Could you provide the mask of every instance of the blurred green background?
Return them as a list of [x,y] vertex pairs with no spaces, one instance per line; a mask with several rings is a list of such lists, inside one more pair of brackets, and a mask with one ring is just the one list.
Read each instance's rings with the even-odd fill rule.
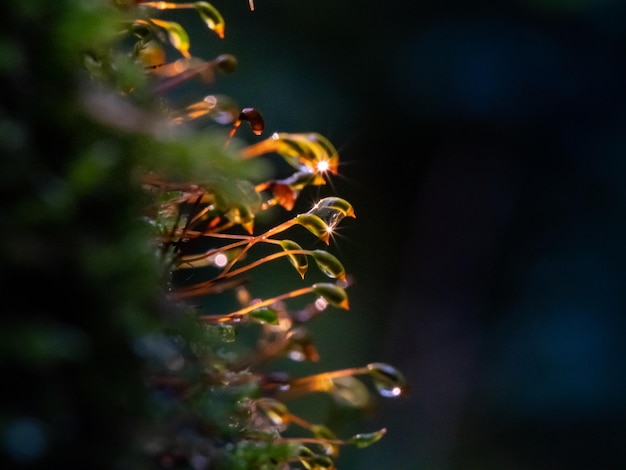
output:
[[[374,361],[389,362],[404,371],[412,390],[408,397],[381,401],[375,414],[361,422],[359,431],[388,427],[386,438],[366,450],[345,449],[337,462],[340,469],[530,469],[625,468],[626,404],[624,317],[626,304],[624,243],[626,232],[626,3],[619,0],[437,1],[410,2],[257,0],[256,12],[245,11],[244,1],[215,1],[228,23],[224,41],[208,40],[200,29],[190,52],[203,58],[229,52],[240,60],[237,72],[193,93],[224,93],[264,114],[267,132],[321,132],[338,147],[342,161],[340,174],[326,190],[352,202],[358,219],[345,222],[332,247],[353,276],[350,313],[330,312],[313,328],[321,356],[320,369],[348,367]],[[257,140],[242,128],[240,138]]]

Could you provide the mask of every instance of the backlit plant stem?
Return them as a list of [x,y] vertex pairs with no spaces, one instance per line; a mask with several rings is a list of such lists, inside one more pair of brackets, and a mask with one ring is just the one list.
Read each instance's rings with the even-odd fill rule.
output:
[[[227,251],[249,243],[255,239],[256,237],[246,235],[242,235],[220,234],[213,233],[205,235],[210,237],[217,238],[240,240],[240,241],[221,247],[211,249],[199,255],[192,255],[181,257],[179,265],[187,264],[192,267],[194,262],[200,261],[219,253]],[[274,244],[279,244],[279,240],[269,239],[264,239],[263,242]]]
[[[277,243],[275,241],[270,239],[270,237],[286,230],[296,224],[295,219],[290,219],[257,236],[242,236],[242,240],[222,247],[211,250],[195,258],[187,258],[185,261],[191,262],[205,258],[235,248],[239,246],[246,245],[240,253],[232,259],[222,272],[221,276],[223,276],[230,271],[230,270],[253,245],[259,242]],[[218,238],[239,238],[239,236],[218,234],[211,233],[205,235]]]
[[[289,299],[308,294],[315,291],[313,287],[304,287],[306,288],[297,289],[287,293],[255,303],[243,308],[225,315],[201,315],[197,317],[202,321],[210,323],[223,323],[235,320],[240,317],[244,316],[255,310],[269,306],[279,301]],[[181,298],[179,293],[177,298]]]
[[232,271],[227,272],[223,272],[216,277],[208,281],[208,286],[218,281],[232,277],[243,273],[265,263],[281,257],[293,255],[310,255],[312,250],[289,250],[287,251],[277,252],[266,256],[247,265]]
[[332,390],[334,387],[333,380],[344,377],[367,374],[371,371],[365,366],[339,370],[317,374],[295,379],[288,383],[288,387],[281,392],[281,396],[291,398],[314,392],[324,392]]
[[216,67],[215,61],[206,61],[200,65],[187,69],[175,76],[166,79],[160,84],[154,86],[154,91],[158,94],[162,94],[176,87],[182,83],[206,71]]
[[159,1],[155,2],[151,1],[142,1],[138,3],[142,4],[141,5],[150,7],[161,10],[170,9],[187,9],[194,8],[194,3],[175,3]]

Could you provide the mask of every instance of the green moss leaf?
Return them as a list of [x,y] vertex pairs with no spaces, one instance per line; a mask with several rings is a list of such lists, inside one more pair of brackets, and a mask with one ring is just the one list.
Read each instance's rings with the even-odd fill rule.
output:
[[175,22],[162,20],[151,18],[150,22],[162,28],[167,32],[168,38],[172,46],[178,50],[186,59],[191,57],[189,53],[190,44],[189,37],[185,29],[179,24]]
[[346,280],[346,272],[340,261],[333,255],[323,250],[313,250],[311,255],[322,272],[327,276],[334,279]]
[[220,12],[212,5],[204,1],[198,1],[193,4],[194,8],[196,9],[207,26],[217,34],[220,38],[224,38],[225,28],[225,22]]
[[[290,253],[288,256],[290,262],[296,269],[303,279],[308,267],[308,260],[306,254],[296,253]],[[302,247],[294,241],[290,240],[280,240],[280,245],[285,252],[294,251],[303,251]]]
[[315,215],[311,214],[300,214],[295,218],[295,222],[304,227],[316,236],[321,240],[328,244],[331,230],[327,224],[319,217]]
[[355,213],[353,207],[349,202],[342,198],[336,197],[325,197],[317,202],[314,206],[309,213],[315,214],[319,211],[330,209],[341,212],[345,216],[355,218]]
[[276,325],[279,323],[278,319],[278,315],[275,309],[268,308],[260,308],[249,313],[251,318],[261,323],[267,323],[272,325]]
[[344,289],[334,284],[328,283],[317,283],[312,286],[314,292],[322,297],[332,305],[340,308],[348,310],[349,308],[348,297]]
[[370,433],[364,433],[355,435],[348,439],[348,442],[354,445],[359,448],[363,448],[367,447],[380,440],[386,433],[386,429],[383,428],[378,431]]

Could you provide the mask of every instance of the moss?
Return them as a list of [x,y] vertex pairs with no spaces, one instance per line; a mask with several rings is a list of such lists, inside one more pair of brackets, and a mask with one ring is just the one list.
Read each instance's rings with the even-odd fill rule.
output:
[[[318,392],[332,393],[339,402],[369,403],[367,389],[354,375],[370,375],[373,382],[385,380],[385,389],[403,390],[403,376],[391,366],[379,364],[297,378],[268,370],[265,364],[279,358],[315,361],[319,357],[304,325],[328,308],[348,309],[348,277],[340,261],[325,250],[310,250],[284,237],[288,229],[299,228],[329,245],[336,224],[355,215],[351,204],[338,197],[324,198],[307,212],[260,229],[262,215],[277,205],[290,212],[301,192],[310,186],[321,186],[337,169],[338,156],[334,146],[318,133],[278,133],[247,147],[233,135],[246,120],[256,135],[263,133],[263,117],[254,109],[239,110],[228,97],[200,101],[183,110],[171,110],[163,93],[191,78],[208,80],[237,62],[228,55],[205,61],[190,57],[182,71],[170,64],[142,64],[142,48],[162,42],[187,56],[183,28],[152,21],[131,2],[90,2],[66,0],[54,2],[19,1],[3,18],[3,36],[0,42],[0,83],[5,97],[0,110],[0,198],[0,292],[4,301],[0,327],[0,363],[4,384],[0,401],[0,450],[2,460],[23,468],[259,468],[282,468],[290,462],[309,468],[331,468],[334,462],[323,453],[340,445],[369,445],[385,434],[383,430],[366,438],[338,439],[324,424],[310,423],[290,413],[281,400]],[[304,277],[313,258],[324,281],[262,298],[255,304],[246,286],[255,268],[288,257],[298,278]],[[275,152],[295,171],[288,178],[272,179],[271,169],[255,157]],[[288,438],[281,434],[293,423],[308,436]],[[208,128],[197,130],[187,122],[203,116],[209,120]],[[237,306],[221,314],[225,296]]]

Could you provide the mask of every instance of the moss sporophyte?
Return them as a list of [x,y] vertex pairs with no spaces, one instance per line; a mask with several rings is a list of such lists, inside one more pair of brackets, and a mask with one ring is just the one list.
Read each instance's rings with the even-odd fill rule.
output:
[[[153,231],[156,251],[168,275],[163,298],[184,314],[162,331],[138,340],[139,350],[150,359],[145,383],[156,394],[168,397],[154,405],[160,408],[155,429],[143,442],[143,451],[160,461],[207,462],[207,468],[333,468],[341,446],[365,447],[378,441],[387,431],[383,429],[340,438],[324,424],[310,422],[289,411],[289,401],[316,393],[328,394],[344,406],[366,408],[373,398],[370,387],[384,397],[400,397],[408,389],[402,373],[389,364],[380,363],[298,377],[285,373],[267,372],[263,366],[275,360],[318,361],[320,357],[306,324],[329,308],[349,310],[348,291],[350,279],[341,261],[327,249],[308,248],[285,234],[300,231],[329,247],[338,224],[356,217],[352,205],[342,197],[322,197],[309,209],[257,232],[259,216],[278,206],[291,214],[301,194],[311,187],[324,186],[339,170],[339,155],[333,143],[316,132],[299,133],[275,132],[264,138],[265,121],[256,108],[240,107],[233,98],[219,94],[204,96],[177,110],[167,98],[171,91],[196,79],[214,85],[219,74],[235,73],[237,59],[228,53],[206,61],[193,55],[193,46],[183,25],[168,17],[172,10],[181,10],[174,18],[182,18],[186,9],[201,19],[218,40],[227,34],[225,19],[214,6],[206,2],[176,3],[132,0],[114,2],[125,20],[108,51],[90,54],[86,63],[94,78],[115,86],[132,111],[143,117],[142,107],[148,106],[151,113],[159,113],[167,132],[157,135],[154,145],[167,147],[167,156],[143,161],[138,178],[146,200],[144,218]],[[251,295],[255,272],[271,264],[283,268],[287,259],[299,278],[305,280],[311,259],[328,282],[317,282],[260,299]],[[142,75],[136,84],[119,91],[121,61],[128,59]],[[287,176],[273,179],[267,163],[272,155],[282,159],[293,172]],[[123,121],[108,119],[107,110],[91,106],[92,113],[103,122],[123,128]],[[247,123],[256,143],[248,144],[237,137]],[[258,335],[251,348],[240,336],[240,330]],[[238,305],[222,311],[234,297]]]

